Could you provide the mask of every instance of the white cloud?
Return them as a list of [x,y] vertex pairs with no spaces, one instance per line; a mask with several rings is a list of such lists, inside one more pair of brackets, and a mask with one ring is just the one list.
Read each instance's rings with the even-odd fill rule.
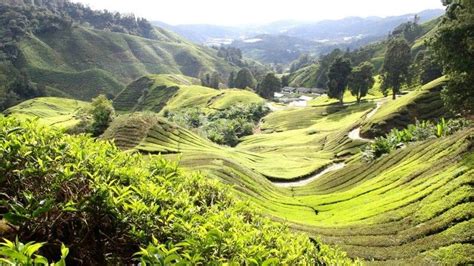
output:
[[157,20],[172,24],[192,24],[203,23],[225,25],[264,23],[285,19],[315,21],[325,19],[336,19],[351,16],[359,16],[363,17],[372,16],[391,16],[418,12],[425,9],[442,8],[441,0],[289,0],[235,0],[231,1],[225,0],[109,0],[72,0],[76,2],[82,2],[96,9],[105,9],[127,13],[132,13],[150,20]]

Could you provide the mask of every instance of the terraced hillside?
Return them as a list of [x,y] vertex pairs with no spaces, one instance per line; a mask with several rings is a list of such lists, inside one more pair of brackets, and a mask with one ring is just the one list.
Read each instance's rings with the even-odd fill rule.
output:
[[474,248],[472,236],[473,224],[472,216],[474,192],[472,185],[474,175],[473,164],[474,159],[473,150],[474,131],[470,129],[451,136],[410,145],[371,163],[362,161],[359,149],[365,142],[361,140],[352,140],[347,136],[350,131],[366,121],[376,117],[395,104],[406,107],[410,103],[402,97],[393,102],[385,101],[372,118],[364,118],[376,105],[372,102],[342,107],[329,104],[303,108],[275,111],[262,120],[261,133],[247,137],[235,149],[216,145],[189,131],[149,114],[138,114],[123,116],[106,132],[105,138],[116,139],[116,143],[126,149],[132,149],[148,154],[162,154],[167,158],[180,160],[180,165],[234,185],[237,191],[258,206],[268,215],[291,224],[294,229],[306,232],[328,243],[340,246],[352,257],[358,257],[372,263],[427,264],[443,262],[454,263],[467,263],[473,261]]
[[3,113],[9,116],[13,116],[20,120],[34,119],[38,119],[38,123],[44,125],[53,126],[61,128],[70,128],[80,122],[80,115],[84,113],[86,108],[89,106],[89,103],[81,101],[69,99],[52,97],[45,97],[41,98],[37,98],[29,100],[6,110]]
[[[313,103],[313,107],[299,108],[286,108],[272,113],[262,120],[260,133],[247,137],[235,148],[219,146],[186,129],[170,123],[158,115],[150,113],[136,113],[119,116],[105,133],[103,138],[114,139],[117,145],[127,150],[135,150],[153,156],[161,153],[167,158],[180,161],[181,166],[233,185],[242,197],[249,200],[274,219],[287,222],[296,230],[306,232],[315,237],[321,237],[325,243],[338,245],[352,257],[358,257],[372,263],[427,264],[440,262],[447,263],[468,263],[473,261],[474,248],[472,236],[473,224],[472,216],[474,192],[472,187],[474,159],[473,148],[474,130],[469,129],[448,137],[412,144],[370,163],[361,160],[360,150],[365,140],[348,138],[349,132],[365,123],[383,115],[392,106],[406,108],[411,105],[411,95],[417,95],[416,91],[394,101],[379,99],[359,105],[350,103],[343,107],[327,103]],[[41,123],[66,126],[75,121],[74,116],[86,103],[54,98],[41,98],[24,103],[9,110],[10,115],[26,118],[41,115]],[[193,79],[173,76],[162,76],[162,82],[173,84],[192,84]],[[383,105],[373,113],[376,103]]]
[[114,106],[116,110],[124,112],[137,111],[147,111],[160,112],[164,110],[172,111],[181,109],[198,107],[207,112],[219,109],[224,109],[233,104],[244,103],[258,103],[264,100],[251,91],[233,89],[217,90],[206,87],[200,86],[200,81],[194,78],[177,75],[151,75],[143,77],[132,83],[126,88],[118,94],[114,101]]
[[447,115],[440,95],[443,85],[446,81],[446,77],[441,77],[413,91],[409,92],[395,101],[390,101],[385,105],[370,119],[364,122],[361,131],[362,136],[371,138],[382,135],[389,132],[392,128],[404,128],[409,124],[413,124],[417,120],[429,120]]
[[121,91],[127,84],[140,77],[148,74],[167,73],[183,74],[196,77],[203,73],[214,71],[218,71],[225,74],[234,69],[222,59],[218,57],[213,50],[195,45],[183,40],[176,36],[169,34],[167,39],[159,40],[152,40],[130,35],[84,28],[79,26],[69,30],[42,34],[25,38],[20,44],[20,50],[24,58],[23,65],[34,82],[47,85],[62,91],[66,95],[77,99],[88,100],[100,93],[115,95]]

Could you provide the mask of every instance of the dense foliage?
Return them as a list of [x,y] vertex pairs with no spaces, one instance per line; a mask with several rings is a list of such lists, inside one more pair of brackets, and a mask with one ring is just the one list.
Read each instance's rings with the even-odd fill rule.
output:
[[281,80],[277,77],[276,77],[274,73],[268,73],[265,77],[262,82],[258,84],[256,91],[261,97],[268,99],[273,99],[274,95],[274,93],[280,91],[282,87],[282,85]]
[[343,97],[349,81],[349,77],[352,71],[351,62],[347,59],[340,57],[334,61],[329,69],[327,86],[328,88],[328,96],[331,98],[338,99],[342,105],[343,102]]
[[447,6],[447,12],[442,21],[431,44],[438,60],[444,68],[444,74],[450,78],[443,94],[444,101],[452,111],[468,114],[474,113],[474,44],[474,2],[470,0],[446,0],[442,2]]
[[255,88],[256,84],[256,81],[251,71],[247,68],[242,68],[237,74],[233,82],[233,85],[237,88],[243,89],[250,88]]
[[24,1],[24,5],[14,4],[8,7],[3,5],[1,9],[7,12],[6,16],[0,15],[5,19],[9,18],[14,20],[21,19],[16,24],[17,28],[25,32],[31,31],[35,33],[42,32],[49,30],[58,30],[65,26],[69,27],[74,23],[81,24],[101,30],[105,30],[139,36],[152,39],[156,38],[153,26],[145,19],[141,18],[137,18],[133,15],[123,15],[119,13],[112,13],[106,10],[101,11],[93,10],[84,4],[65,1],[48,0],[44,1],[37,1],[34,5],[29,1]]
[[385,95],[387,95],[389,90],[393,91],[392,92],[393,99],[395,99],[401,88],[403,84],[407,83],[409,76],[409,68],[411,64],[411,52],[410,47],[405,39],[399,38],[394,38],[389,41],[385,55],[385,58],[382,71],[382,77],[383,82],[381,87]]
[[238,145],[240,137],[251,135],[257,122],[269,112],[269,109],[263,104],[248,104],[246,105],[235,105],[229,108],[215,112],[209,115],[205,113],[197,108],[192,108],[186,109],[176,112],[165,112],[165,116],[171,121],[187,128],[192,129],[201,135],[218,144],[232,146]]
[[373,143],[366,146],[363,151],[363,159],[367,161],[371,161],[385,154],[387,154],[396,149],[403,148],[405,144],[412,142],[423,141],[432,138],[438,138],[453,134],[458,131],[470,126],[472,125],[471,121],[463,119],[458,119],[446,120],[443,118],[437,123],[433,123],[429,121],[417,122],[408,126],[405,130],[392,129],[386,136],[376,138]]
[[239,264],[257,265],[263,263],[288,264],[342,263],[348,261],[337,252],[323,245],[315,247],[306,236],[291,233],[285,226],[273,223],[257,214],[248,204],[235,199],[229,188],[197,174],[185,174],[174,164],[157,157],[151,157],[146,160],[142,155],[122,152],[109,143],[94,140],[86,136],[69,136],[55,130],[40,127],[33,123],[21,123],[11,118],[1,118],[0,123],[0,216],[11,225],[11,230],[1,231],[3,237],[14,239],[16,234],[21,241],[45,242],[40,254],[50,260],[58,258],[64,248],[63,244],[69,248],[68,263],[97,265],[130,263],[136,260],[151,263],[215,264],[229,262]]
[[373,66],[370,62],[365,62],[352,69],[349,79],[348,85],[352,95],[356,97],[358,103],[360,103],[361,99],[366,96],[370,88],[372,88],[375,82],[373,75],[374,75],[373,70]]
[[201,79],[201,85],[207,87],[218,89],[220,88],[220,76],[218,72],[214,72],[210,74],[208,73],[206,73]]

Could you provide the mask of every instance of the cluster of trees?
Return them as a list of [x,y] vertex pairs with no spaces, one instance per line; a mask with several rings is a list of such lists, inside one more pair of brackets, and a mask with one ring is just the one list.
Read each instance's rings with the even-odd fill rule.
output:
[[[31,26],[27,29],[34,32],[36,27],[56,28],[58,25],[66,23],[66,25],[71,26],[72,22],[85,25],[91,27],[102,30],[107,30],[139,36],[152,39],[156,38],[153,26],[146,19],[138,18],[131,14],[123,15],[119,13],[112,13],[106,10],[100,11],[94,10],[82,4],[69,2],[64,0],[46,1],[37,0],[35,1],[25,1],[23,5],[17,4],[5,5],[0,3],[1,9],[14,12],[20,13],[22,17],[15,16],[20,27],[25,26]],[[28,20],[20,23],[17,19],[24,19]],[[12,18],[11,14],[7,15]]]
[[230,146],[236,146],[242,137],[251,135],[256,124],[263,117],[269,112],[268,108],[263,104],[252,104],[231,106],[231,107],[213,113],[209,115],[197,108],[192,108],[175,112],[165,111],[165,118],[182,126],[193,130],[212,141],[218,144]]
[[449,77],[448,83],[443,92],[443,98],[448,108],[454,112],[470,115],[474,114],[474,51],[473,40],[474,18],[474,2],[470,0],[444,0],[443,3],[447,7],[447,11],[431,43],[433,51],[433,55],[436,59],[443,67],[443,73]]
[[206,73],[201,79],[201,85],[207,87],[213,88],[215,89],[219,89],[221,80],[220,75],[218,72],[213,72],[211,73]]
[[413,42],[422,34],[423,30],[421,26],[419,25],[420,17],[416,14],[413,21],[410,21],[402,24],[397,27],[392,31],[391,36],[394,37],[402,37],[409,42]]
[[277,92],[281,91],[282,85],[282,83],[280,79],[273,73],[268,73],[262,81],[258,85],[256,91],[260,96],[267,99],[271,99],[274,97],[274,93]]
[[237,73],[233,72],[231,72],[228,80],[228,87],[233,88],[245,89],[248,88],[254,89],[256,86],[257,82],[251,70],[247,68],[241,68]]
[[352,68],[350,60],[342,57],[339,57],[334,61],[329,70],[327,86],[328,88],[328,96],[331,98],[338,99],[342,105],[343,103],[343,98],[346,90],[349,86],[352,95],[356,97],[359,104],[361,99],[366,96],[369,90],[374,84],[374,71],[373,66],[370,62],[365,62],[353,68]]
[[244,67],[245,63],[243,60],[242,51],[239,49],[234,47],[230,47],[220,46],[219,48],[215,47],[214,48],[218,50],[217,55],[218,56],[225,59],[228,62],[234,65],[240,67]]
[[307,54],[302,54],[297,60],[293,61],[290,65],[290,73],[293,73],[298,70],[305,67],[315,63],[317,61],[311,55]]
[[66,29],[72,27],[72,21],[71,19],[56,13],[48,9],[22,5],[14,6],[0,4],[0,60],[7,60],[15,64],[20,57],[18,46],[18,41],[20,40],[26,35],[30,33],[41,33]]
[[[374,66],[369,62],[362,62],[357,67],[352,68],[350,59],[344,56],[340,56],[335,59],[328,70],[327,79],[328,96],[339,100],[342,105],[343,97],[346,89],[349,87],[352,94],[356,97],[358,102],[367,95],[368,91],[374,84]],[[386,96],[391,89],[393,99],[395,99],[402,86],[410,81],[411,51],[410,46],[404,38],[394,37],[388,41],[384,62],[381,73],[382,81],[382,91]]]
[[44,85],[32,83],[29,79],[27,73],[24,71],[18,71],[13,67],[9,68],[7,76],[10,80],[5,81],[6,84],[5,87],[6,94],[4,98],[3,102],[0,102],[0,110],[4,110],[17,104],[24,100],[32,99],[32,98],[44,96],[46,95],[46,88]]
[[228,86],[231,88],[236,88],[245,89],[249,88],[255,90],[257,94],[264,98],[271,99],[273,98],[275,92],[281,91],[282,85],[283,82],[289,83],[286,76],[283,81],[273,73],[267,73],[261,81],[259,82],[255,79],[251,71],[247,68],[242,68],[236,75],[233,71],[229,77]]

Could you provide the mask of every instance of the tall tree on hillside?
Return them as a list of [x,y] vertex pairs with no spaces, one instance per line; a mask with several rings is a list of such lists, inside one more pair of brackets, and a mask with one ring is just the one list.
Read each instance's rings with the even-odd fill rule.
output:
[[328,89],[328,96],[331,98],[338,99],[342,105],[343,103],[343,99],[344,95],[352,69],[350,61],[341,57],[338,57],[329,68],[327,85]]
[[216,89],[219,89],[220,81],[220,76],[218,72],[214,72],[211,74],[209,87]]
[[238,73],[235,79],[234,84],[236,88],[244,89],[248,87],[249,88],[255,88],[256,82],[254,77],[250,70],[247,68],[242,68]]
[[201,85],[206,87],[210,87],[211,81],[211,77],[209,73],[206,73],[205,75],[201,77]]
[[317,71],[315,81],[316,79],[316,86],[320,88],[327,88],[328,80],[328,72],[330,67],[335,60],[339,57],[343,56],[343,52],[339,49],[334,49],[332,52],[326,55],[320,57],[319,62],[319,67]]
[[289,77],[291,76],[287,75],[283,75],[281,78],[281,86],[282,88],[290,86],[289,85]]
[[227,85],[228,85],[229,88],[235,88],[235,73],[236,72],[232,71],[229,76]]
[[374,68],[372,64],[368,62],[364,62],[358,66],[353,69],[349,79],[349,83],[348,85],[351,92],[353,96],[357,97],[357,102],[360,103],[361,99],[367,95],[369,89],[373,87],[375,81],[373,75],[374,75],[373,70]]
[[416,77],[418,82],[423,85],[436,79],[443,75],[442,71],[443,71],[442,67],[433,56],[433,52],[429,49],[418,52],[415,58],[413,65]]
[[396,94],[399,93],[401,87],[408,81],[409,75],[409,70],[411,62],[411,50],[408,44],[405,39],[399,38],[394,38],[389,41],[385,57],[382,73],[383,80],[382,89],[385,95],[387,95],[390,88],[392,89],[393,99],[396,99]]
[[454,112],[458,112],[464,114],[474,114],[474,1],[470,0],[444,0],[443,4],[447,7],[447,11],[432,41],[431,45],[437,58],[444,68],[444,73],[450,79],[442,93],[443,99],[447,107]]
[[273,97],[275,92],[276,92],[280,91],[281,87],[281,82],[279,78],[275,76],[276,75],[272,73],[268,73],[263,80],[259,85],[257,89],[257,93],[262,97],[268,99],[274,98]]

